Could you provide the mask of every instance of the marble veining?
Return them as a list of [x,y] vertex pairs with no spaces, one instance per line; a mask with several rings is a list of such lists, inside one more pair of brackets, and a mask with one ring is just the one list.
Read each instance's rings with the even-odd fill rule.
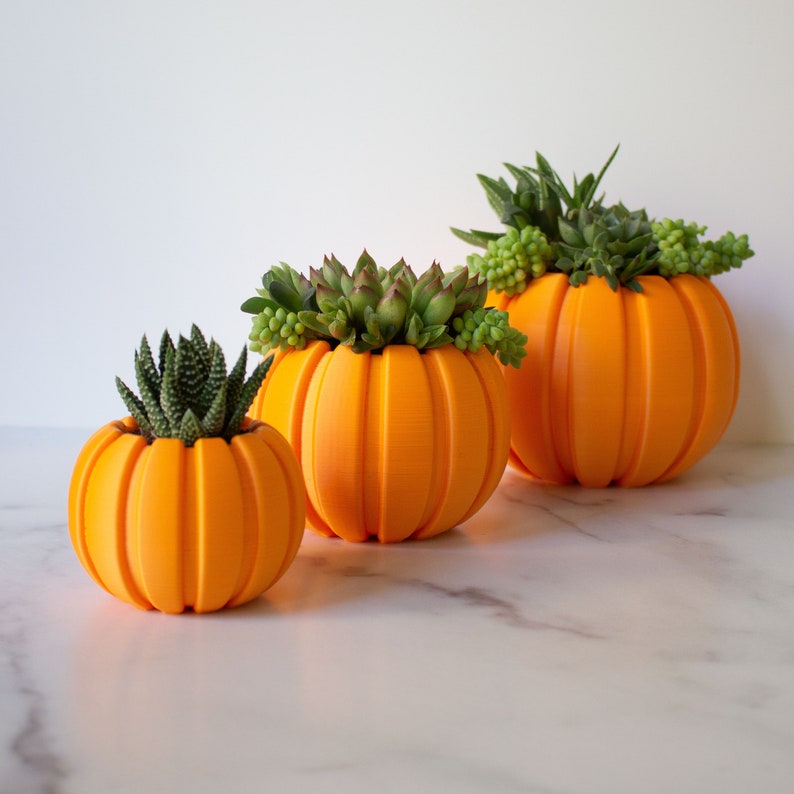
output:
[[635,490],[543,486],[508,471],[491,501],[464,526],[429,541],[391,545],[345,543],[308,534],[290,572],[262,598],[240,608],[210,615],[168,616],[137,611],[100,591],[79,566],[68,539],[64,502],[72,463],[89,431],[0,430],[0,794],[81,794],[154,791],[231,792],[527,792],[531,794],[786,793],[794,786],[794,446],[722,446],[675,482]]

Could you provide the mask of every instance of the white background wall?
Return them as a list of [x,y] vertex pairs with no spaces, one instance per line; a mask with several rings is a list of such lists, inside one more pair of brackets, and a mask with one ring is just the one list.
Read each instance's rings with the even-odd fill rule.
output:
[[744,347],[743,395],[727,439],[794,442],[793,377],[794,304],[789,272],[794,148],[794,3],[759,0],[755,2],[536,2],[532,0],[407,0],[389,5],[370,0],[264,2],[52,0],[0,0],[0,370],[0,424],[94,427],[124,413],[112,377],[132,378],[132,353],[144,331],[156,340],[166,325],[176,334],[196,322],[234,357],[245,342],[250,320],[237,310],[267,268],[281,260],[305,268],[332,251],[350,265],[364,246],[384,265],[404,256],[420,271],[435,257],[447,268],[462,263],[469,248],[447,232],[450,225],[498,228],[474,174],[501,175],[503,160],[526,165],[540,149],[564,175],[597,170],[618,141],[622,149],[603,184],[609,198],[647,207],[652,216],[683,216],[707,225],[716,237],[727,228],[748,233],[757,257],[716,281],[733,308]]

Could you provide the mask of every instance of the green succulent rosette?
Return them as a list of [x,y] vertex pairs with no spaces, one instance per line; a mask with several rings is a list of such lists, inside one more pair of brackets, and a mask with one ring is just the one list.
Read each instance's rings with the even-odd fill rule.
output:
[[326,340],[333,346],[341,344],[349,346],[357,353],[380,350],[388,345],[403,344],[424,350],[453,343],[458,349],[476,352],[484,347],[504,364],[517,367],[525,353],[526,336],[510,326],[507,313],[485,306],[487,287],[486,280],[462,267],[446,274],[436,261],[418,277],[402,259],[388,269],[378,266],[365,249],[351,272],[333,256],[324,258],[321,268],[310,268],[308,277],[284,262],[264,273],[258,294],[242,303],[241,310],[254,315],[249,340],[251,350],[263,354],[272,350],[303,349],[310,340]]

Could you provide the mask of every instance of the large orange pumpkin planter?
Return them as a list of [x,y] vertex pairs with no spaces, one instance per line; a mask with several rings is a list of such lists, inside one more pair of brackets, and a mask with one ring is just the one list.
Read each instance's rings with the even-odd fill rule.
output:
[[730,309],[710,280],[684,275],[668,280],[658,276],[639,276],[642,294],[622,287],[613,292],[603,279],[592,278],[581,288],[570,287],[567,276],[550,273],[532,281],[523,293],[513,296],[495,295],[495,305],[510,312],[511,322],[528,335],[527,354],[520,369],[505,371],[512,423],[510,463],[523,472],[557,484],[576,481],[591,488],[609,485],[638,486],[675,477],[701,459],[719,441],[733,414],[739,390],[739,344]]
[[[240,605],[260,595],[285,573],[298,551],[304,529],[305,493],[300,467],[287,441],[272,427],[242,417],[267,368],[261,365],[243,388],[238,404],[195,414],[182,428],[192,427],[187,437],[160,437],[152,430],[150,393],[144,397],[149,409],[138,416],[146,431],[132,418],[107,423],[90,437],[77,457],[70,486],[68,508],[70,536],[78,559],[95,582],[116,597],[139,608],[178,614],[188,608],[201,613]],[[224,401],[206,394],[206,399],[193,401],[218,406]],[[167,386],[155,404],[168,405]],[[183,409],[170,404],[167,413],[183,415]],[[214,386],[221,384],[218,367],[210,367],[215,374]],[[214,355],[220,355],[219,348],[210,347]],[[132,404],[136,412],[145,406]]]
[[485,284],[463,271],[445,276],[436,264],[418,280],[403,261],[389,271],[378,268],[365,252],[351,275],[335,259],[325,261],[322,271],[312,271],[311,280],[284,265],[265,274],[260,296],[242,305],[255,315],[251,337],[254,350],[277,349],[274,364],[251,408],[252,417],[265,417],[288,439],[302,464],[307,490],[307,520],[310,527],[321,534],[358,542],[373,538],[386,542],[428,538],[452,528],[475,513],[495,490],[508,460],[509,430],[505,385],[493,352],[515,364],[523,353],[523,338],[507,325],[506,314],[481,308],[486,298]]
[[452,230],[457,236],[486,250],[468,257],[469,268],[487,280],[493,304],[509,313],[511,325],[527,335],[527,356],[520,370],[505,372],[512,422],[510,462],[520,471],[556,483],[578,482],[586,486],[637,486],[673,478],[701,459],[719,441],[733,414],[739,390],[739,343],[730,308],[709,279],[753,256],[746,234],[738,237],[729,232],[716,241],[698,239],[706,228],[680,220],[651,221],[644,210],[630,211],[620,203],[608,206],[594,196],[602,177],[617,152],[616,148],[597,177],[591,173],[568,189],[539,152],[536,167],[506,165],[516,182],[514,189],[503,179],[479,178],[493,208],[507,228],[502,232]]

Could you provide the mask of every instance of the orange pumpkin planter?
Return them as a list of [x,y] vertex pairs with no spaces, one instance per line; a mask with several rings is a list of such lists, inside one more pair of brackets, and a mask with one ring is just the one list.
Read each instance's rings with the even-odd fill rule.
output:
[[282,576],[297,554],[304,527],[304,492],[301,473],[288,443],[272,428],[258,422],[228,442],[220,438],[202,438],[188,448],[179,439],[161,438],[148,445],[130,419],[108,423],[93,434],[79,453],[69,491],[69,526],[73,546],[83,567],[99,585],[118,598],[140,608],[178,614],[188,608],[200,613],[240,605],[260,595]]
[[265,273],[257,296],[246,300],[240,309],[253,315],[250,349],[262,353],[277,351],[271,373],[254,400],[251,411],[253,418],[264,417],[289,440],[302,466],[307,487],[307,524],[320,534],[361,542],[373,537],[384,543],[433,537],[468,519],[485,503],[502,477],[510,447],[505,385],[494,355],[504,364],[520,365],[525,337],[509,325],[507,313],[486,307],[486,282],[462,269],[446,274],[435,261],[419,278],[402,259],[386,271],[364,251],[351,274],[335,257],[326,257],[320,269],[311,268],[308,277],[283,262]]
[[512,422],[510,463],[524,473],[555,483],[577,482],[594,488],[608,485],[637,486],[673,478],[701,459],[719,441],[733,414],[739,390],[739,343],[731,312],[723,297],[708,279],[683,274],[669,280],[658,276],[639,276],[642,294],[620,286],[615,293],[603,279],[591,277],[582,287],[572,288],[564,274],[547,274],[530,282],[525,291],[512,297],[491,294],[496,306],[509,312],[511,324],[528,335],[527,354],[520,369],[504,369]]
[[513,426],[510,461],[519,470],[547,481],[601,487],[608,485],[635,486],[672,479],[702,458],[721,438],[734,412],[739,388],[739,342],[730,309],[709,278],[736,267],[754,255],[747,236],[727,232],[717,239],[700,239],[707,227],[680,219],[650,219],[645,209],[631,210],[621,202],[610,204],[595,196],[602,178],[619,148],[615,149],[596,177],[592,172],[568,187],[543,156],[536,152],[536,167],[504,164],[516,183],[478,175],[492,208],[506,227],[504,232],[451,229],[458,237],[485,250],[466,257],[469,268],[487,281],[494,304],[509,314],[511,325],[528,336],[527,355],[520,371],[505,371]]
[[189,608],[201,613],[239,605],[260,595],[283,575],[297,554],[305,524],[305,490],[300,469],[288,442],[273,428],[245,415],[273,360],[262,361],[245,380],[245,349],[227,377],[223,353],[213,339],[208,346],[199,329],[193,326],[190,340],[181,336],[176,347],[167,332],[162,336],[158,366],[145,336],[134,358],[140,397],[117,377],[118,390],[133,416],[101,426],[85,443],[74,466],[68,497],[68,519],[71,541],[81,564],[96,583],[118,598],[140,608],[178,614]]
[[250,409],[253,417],[264,416],[288,439],[302,464],[308,497],[307,524],[320,534],[359,542],[375,536],[382,542],[427,538],[445,531],[473,515],[494,491],[505,468],[510,443],[504,380],[492,355],[483,349],[476,353],[462,352],[451,344],[421,352],[411,345],[390,345],[377,352],[354,353],[347,345],[331,348],[326,341],[311,341],[305,349],[277,353],[272,369]]

